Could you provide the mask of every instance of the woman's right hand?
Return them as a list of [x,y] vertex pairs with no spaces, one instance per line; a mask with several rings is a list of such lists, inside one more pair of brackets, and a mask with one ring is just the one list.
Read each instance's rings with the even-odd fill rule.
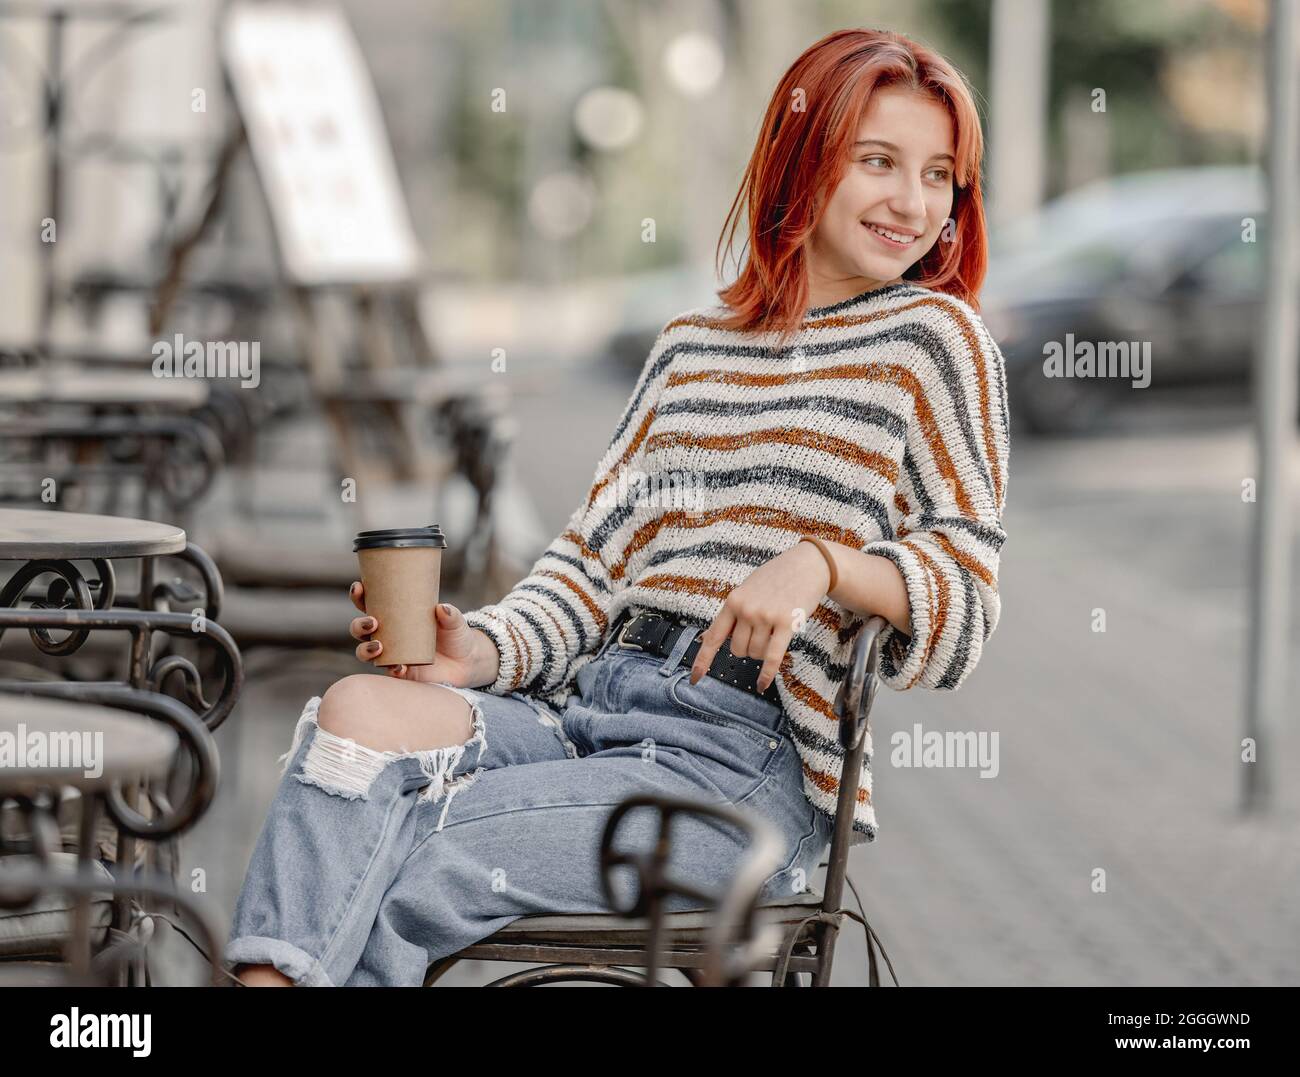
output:
[[[428,683],[444,683],[459,687],[473,687],[490,683],[496,676],[497,657],[495,646],[485,634],[470,628],[459,609],[441,602],[434,610],[437,625],[435,658],[433,663],[425,665],[400,665],[387,667],[389,675],[397,678]],[[364,614],[350,622],[350,636],[361,641],[356,648],[356,655],[362,662],[373,662],[382,655],[382,643],[370,638],[378,629],[377,617],[365,613],[364,588],[362,582],[353,582],[349,590],[351,601]],[[483,648],[484,641],[492,654],[487,656]],[[488,664],[494,667],[489,677]]]

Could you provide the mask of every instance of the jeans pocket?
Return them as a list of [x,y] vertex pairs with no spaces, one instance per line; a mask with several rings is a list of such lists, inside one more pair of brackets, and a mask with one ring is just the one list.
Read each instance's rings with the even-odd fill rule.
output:
[[770,749],[774,740],[778,740],[784,735],[785,713],[782,707],[745,690],[706,675],[696,685],[689,681],[691,669],[687,667],[676,673],[669,680],[669,695],[675,705],[692,715],[715,724],[732,728],[744,734],[762,747]]
[[826,829],[815,816],[805,833],[795,844],[792,855],[784,867],[769,877],[764,886],[765,899],[776,901],[788,900],[814,888],[814,878],[827,844]]

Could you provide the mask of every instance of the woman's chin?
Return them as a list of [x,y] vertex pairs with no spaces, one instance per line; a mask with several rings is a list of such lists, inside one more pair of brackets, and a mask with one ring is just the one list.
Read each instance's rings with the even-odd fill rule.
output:
[[892,281],[901,276],[910,265],[910,260],[903,258],[874,258],[859,263],[856,268],[859,275],[866,280],[884,282]]

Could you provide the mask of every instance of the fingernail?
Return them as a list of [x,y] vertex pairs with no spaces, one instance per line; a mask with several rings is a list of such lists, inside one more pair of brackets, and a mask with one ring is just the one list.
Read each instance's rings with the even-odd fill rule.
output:
[[370,654],[379,650],[379,645],[377,642],[367,643],[367,650]]
[[370,618],[365,618],[363,621],[363,629],[369,631],[375,627],[375,621]]
[[440,603],[440,608],[442,612],[446,615],[450,616],[452,611],[450,605],[446,603]]

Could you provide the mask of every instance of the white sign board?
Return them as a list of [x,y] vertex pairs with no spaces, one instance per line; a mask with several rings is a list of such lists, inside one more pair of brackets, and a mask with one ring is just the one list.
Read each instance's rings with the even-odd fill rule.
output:
[[342,13],[331,5],[241,2],[230,5],[223,26],[222,55],[246,129],[256,168],[268,201],[284,270],[293,282],[306,285],[401,282],[420,275],[423,258],[411,225],[374,88],[354,36]]

